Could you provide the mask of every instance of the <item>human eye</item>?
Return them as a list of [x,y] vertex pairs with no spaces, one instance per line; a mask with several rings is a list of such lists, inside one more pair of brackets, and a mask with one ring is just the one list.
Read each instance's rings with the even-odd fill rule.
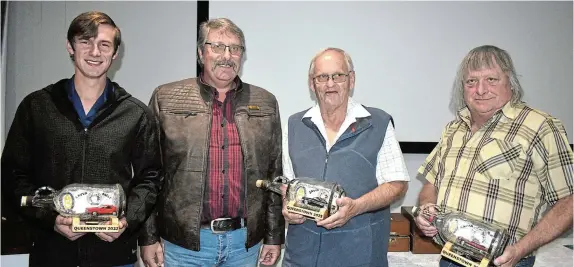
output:
[[477,80],[473,78],[468,78],[470,79],[466,79],[464,83],[469,86],[476,84]]
[[243,49],[240,48],[242,47],[237,45],[233,45],[229,47],[231,48],[230,49],[234,52],[239,52]]

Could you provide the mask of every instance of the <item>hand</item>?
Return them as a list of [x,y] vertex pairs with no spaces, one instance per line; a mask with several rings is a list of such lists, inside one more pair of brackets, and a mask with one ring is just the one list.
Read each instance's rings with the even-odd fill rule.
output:
[[[119,228],[119,232],[96,232],[95,235],[99,237],[102,240],[108,242],[112,242],[116,240],[123,233],[127,227],[127,222],[125,218],[125,217],[121,219],[120,219],[118,223]],[[111,221],[109,221],[108,224],[111,224]]]
[[156,242],[155,244],[144,246],[140,246],[140,255],[144,263],[145,267],[159,267],[163,266],[164,262],[163,253],[163,243],[161,242]]
[[336,213],[325,219],[317,222],[317,226],[322,226],[327,229],[331,229],[345,225],[349,220],[358,214],[357,201],[348,197],[342,197],[344,198],[337,199],[335,203],[339,206],[339,210]]
[[516,265],[522,258],[524,255],[513,245],[509,246],[507,246],[502,255],[496,258],[493,263],[497,266],[507,267],[511,267]]
[[263,245],[262,251],[261,251],[259,260],[260,264],[265,265],[274,265],[279,256],[281,252],[281,245]]
[[72,241],[73,241],[85,235],[87,233],[76,233],[72,231],[72,218],[68,217],[64,217],[59,215],[56,218],[54,228],[55,231]]
[[303,216],[298,214],[288,212],[286,208],[286,192],[287,186],[285,185],[281,185],[282,196],[283,204],[282,213],[284,217],[286,222],[290,224],[301,224],[307,219]]
[[[420,205],[421,213],[416,217],[415,218],[415,222],[418,228],[422,231],[425,236],[431,237],[435,236],[438,232],[437,228],[431,225],[431,223],[423,216],[422,215],[422,211],[426,209],[430,206],[433,205],[432,203],[428,203],[421,206]],[[434,212],[437,210],[432,207],[429,207],[429,211]]]

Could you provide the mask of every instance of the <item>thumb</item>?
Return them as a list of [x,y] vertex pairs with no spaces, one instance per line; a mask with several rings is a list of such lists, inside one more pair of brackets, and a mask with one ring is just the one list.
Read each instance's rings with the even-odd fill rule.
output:
[[348,205],[351,201],[351,199],[347,197],[342,197],[344,198],[337,199],[336,202],[339,207],[342,207]]
[[261,250],[261,252],[259,256],[259,262],[265,261],[264,260],[268,252],[264,246]]
[[509,261],[510,260],[509,258],[510,256],[508,250],[505,250],[503,254],[495,259],[493,263],[497,266],[499,266]]

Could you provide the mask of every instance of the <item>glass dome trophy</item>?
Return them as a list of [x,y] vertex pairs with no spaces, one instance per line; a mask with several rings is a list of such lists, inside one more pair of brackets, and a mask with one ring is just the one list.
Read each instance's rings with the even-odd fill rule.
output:
[[125,216],[126,196],[120,184],[79,184],[77,183],[68,185],[58,191],[46,186],[40,188],[36,190],[34,196],[22,196],[21,201],[21,207],[31,206],[41,208],[48,208],[54,210],[64,217],[72,217],[72,232],[118,232],[119,228],[118,217]]
[[340,185],[330,181],[324,181],[305,177],[290,179],[283,176],[278,176],[273,181],[263,180],[258,180],[256,186],[282,195],[281,185],[285,184],[287,186],[285,199],[286,203],[286,208],[289,212],[299,214],[316,221],[322,220],[337,212],[339,208],[336,202],[337,199],[345,197],[346,193]]

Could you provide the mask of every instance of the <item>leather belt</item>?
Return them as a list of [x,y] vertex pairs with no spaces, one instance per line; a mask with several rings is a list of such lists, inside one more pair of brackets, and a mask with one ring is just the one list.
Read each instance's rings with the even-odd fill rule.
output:
[[211,221],[207,223],[203,223],[201,224],[201,228],[210,229],[214,233],[224,233],[230,231],[236,230],[242,228],[242,218],[219,218]]

